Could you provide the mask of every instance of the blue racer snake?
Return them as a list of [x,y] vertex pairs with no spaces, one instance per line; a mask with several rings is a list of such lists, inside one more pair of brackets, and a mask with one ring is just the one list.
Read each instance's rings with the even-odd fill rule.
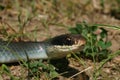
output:
[[79,34],[62,34],[64,35],[60,35],[44,41],[40,42],[12,42],[8,43],[7,41],[0,41],[0,63],[10,63],[17,62],[21,60],[27,60],[28,57],[30,60],[35,59],[58,59],[64,57],[68,54],[70,53],[74,53],[81,50],[85,44],[86,42],[85,38],[83,37]]

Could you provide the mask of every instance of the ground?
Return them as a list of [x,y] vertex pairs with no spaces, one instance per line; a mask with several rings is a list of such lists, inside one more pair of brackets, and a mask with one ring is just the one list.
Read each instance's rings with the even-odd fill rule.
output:
[[[79,23],[85,21],[90,24],[107,24],[111,25],[118,26],[120,25],[120,21],[119,16],[120,15],[119,10],[120,6],[119,5],[119,0],[105,0],[107,1],[102,0],[96,1],[98,0],[80,0],[82,1],[74,0],[75,1],[69,0],[49,0],[51,1],[45,0],[35,0],[37,1],[31,0],[24,0],[26,1],[18,0],[2,0],[4,1],[0,1],[0,35],[1,39],[5,40],[9,40],[20,41],[20,40],[25,41],[42,41],[51,37],[53,37],[62,34],[71,33],[67,30],[72,27],[75,27],[75,23]],[[117,56],[108,62],[104,65],[101,71],[101,75],[96,79],[99,80],[120,80],[120,56]],[[77,60],[74,58],[69,58],[68,60],[70,64],[69,65],[70,69],[66,69],[69,71],[73,70],[74,71],[80,72],[83,70],[88,68],[88,70],[84,71],[84,74],[79,74],[78,77],[75,77],[74,80],[89,80],[84,76],[86,75],[91,80],[92,80],[93,68],[94,64],[92,60],[84,58],[83,59],[86,65],[85,67]],[[112,42],[112,47],[111,45],[110,49],[113,53],[118,50],[120,50],[120,30],[116,30],[105,27],[104,27],[108,32],[108,40]],[[9,67],[11,71],[11,74],[18,77],[21,76],[25,78],[19,78],[25,80],[27,73],[27,71],[17,64],[18,65],[11,65],[10,63]],[[1,74],[0,79],[3,80],[9,80],[9,76],[7,76],[3,74]],[[75,74],[73,74],[68,77],[63,77],[61,76],[59,80],[67,80]],[[24,36],[19,35],[24,33]],[[99,62],[97,62],[97,65],[99,65]],[[40,79],[40,80],[44,79],[44,77]],[[21,73],[25,73],[25,75],[23,74]],[[111,11],[114,10],[116,11]]]

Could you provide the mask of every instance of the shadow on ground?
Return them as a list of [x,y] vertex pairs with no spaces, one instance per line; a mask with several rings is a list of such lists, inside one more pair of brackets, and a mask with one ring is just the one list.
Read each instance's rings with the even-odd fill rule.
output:
[[[68,79],[72,76],[78,73],[79,71],[80,73],[80,71],[74,68],[67,66],[69,65],[69,61],[65,58],[61,58],[63,59],[53,60],[51,60],[50,63],[54,65],[57,69],[57,71],[59,74],[63,74],[60,76],[67,78]],[[85,74],[87,73],[82,72],[84,73],[79,74],[71,79],[69,80],[89,80],[89,76],[87,75]],[[58,78],[54,78],[56,79],[52,79],[55,80],[61,80]]]

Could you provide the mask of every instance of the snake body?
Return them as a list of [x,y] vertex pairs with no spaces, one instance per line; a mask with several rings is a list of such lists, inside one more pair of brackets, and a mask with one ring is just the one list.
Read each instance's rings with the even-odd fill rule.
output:
[[66,34],[62,35],[55,37],[52,38],[41,42],[12,42],[8,43],[7,41],[0,41],[0,63],[7,63],[18,62],[18,61],[30,59],[30,60],[35,59],[55,59],[64,57],[69,53],[73,53],[81,50],[83,45],[85,44],[85,40],[81,35],[77,34]]

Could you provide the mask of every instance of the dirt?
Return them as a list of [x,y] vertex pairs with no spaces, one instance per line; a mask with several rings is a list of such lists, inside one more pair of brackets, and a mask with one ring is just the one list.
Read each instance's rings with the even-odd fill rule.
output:
[[[0,27],[0,32],[3,31],[3,26],[4,26],[8,34],[3,36],[3,32],[0,36],[2,39],[7,40],[6,36],[7,37],[12,34],[17,34],[18,31],[19,33],[20,23],[22,24],[25,20],[26,18],[26,14],[28,14],[27,17],[31,12],[30,18],[32,15],[32,19],[26,23],[23,32],[23,33],[27,34],[25,33],[30,34],[26,37],[22,37],[22,40],[27,41],[33,41],[35,40],[34,37],[36,38],[36,41],[41,41],[46,39],[57,35],[69,33],[68,28],[73,27],[74,27],[77,22],[81,22],[85,21],[90,24],[96,24],[94,23],[103,24],[107,24],[111,25],[118,26],[120,25],[120,20],[110,13],[112,2],[111,5],[109,0],[107,0],[106,0],[104,9],[101,9],[101,6],[99,5],[96,6],[95,4],[99,4],[101,2],[91,2],[91,3],[87,5],[83,4],[86,2],[82,1],[80,2],[76,0],[72,2],[75,4],[70,3],[69,5],[69,1],[67,0],[65,2],[60,1],[60,4],[58,4],[58,8],[55,8],[56,7],[51,5],[53,5],[52,1],[43,1],[41,0],[41,2],[37,0],[36,1],[32,1],[30,4],[30,1],[24,1],[18,0],[18,2],[6,0],[2,1],[0,1],[0,8],[4,7],[3,8],[5,9],[0,9],[0,18],[1,22]],[[83,59],[86,65],[85,67],[77,60],[75,58],[72,58],[68,59],[69,62],[70,63],[67,70],[72,72],[68,73],[71,74],[69,77],[64,76],[64,75],[55,80],[71,80],[70,77],[77,73],[81,72],[81,71],[91,67],[91,68],[85,71],[81,75],[81,73],[72,79],[75,80],[92,80],[92,76],[94,67],[94,64],[92,60],[88,59]],[[120,56],[118,56],[116,57],[105,64],[102,69],[101,72],[100,76],[96,79],[99,80],[120,80]],[[120,50],[120,30],[109,29],[109,28],[104,27],[108,32],[108,41],[109,39],[112,43],[112,45],[109,49],[113,52]],[[27,70],[23,68],[17,64],[18,65],[10,65],[9,67],[12,75],[13,75],[19,78],[20,79],[24,79],[21,77],[27,78]],[[66,12],[66,6],[72,8],[73,8],[73,13],[72,10],[70,15],[68,15],[68,13]],[[9,76],[7,76],[3,74],[1,79],[1,76],[0,79],[3,80],[10,80]],[[21,18],[21,22],[18,21],[18,17],[20,13],[19,9],[20,9],[22,13],[20,17]],[[35,8],[35,12],[32,12],[33,7],[29,7],[33,4],[31,3],[33,2]],[[36,35],[37,36],[33,36],[35,29],[37,30]],[[97,66],[99,65],[99,61],[96,65]],[[73,7],[71,7],[70,4],[73,5]],[[19,42],[19,38],[14,40],[18,40]],[[91,1],[95,1],[97,0],[93,0]],[[65,3],[66,5],[65,7],[64,5]],[[79,5],[77,4],[81,4],[81,6]],[[11,30],[14,29],[15,31]],[[75,73],[73,72],[72,71],[75,71]],[[39,79],[42,80],[43,78]],[[76,3],[77,7],[75,5]],[[80,10],[79,8],[80,6]]]

